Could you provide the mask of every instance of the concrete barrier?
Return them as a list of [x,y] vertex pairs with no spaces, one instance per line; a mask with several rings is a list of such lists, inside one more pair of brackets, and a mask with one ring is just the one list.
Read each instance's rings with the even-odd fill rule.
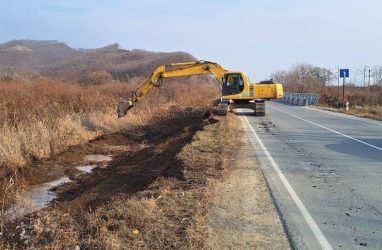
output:
[[299,99],[298,104],[300,106],[307,106],[307,100],[305,99]]
[[[294,105],[305,105],[303,106],[310,105],[319,105],[320,97],[320,95],[311,93],[293,93],[285,92],[284,95],[285,98],[284,101],[286,103]],[[305,100],[306,101],[301,101],[301,100]]]
[[288,104],[293,105],[304,106],[308,106],[310,105],[309,100],[308,100],[304,98],[285,97],[283,97],[282,100],[282,102]]
[[281,101],[284,103],[292,105],[303,106],[308,106],[314,104],[312,103],[311,103],[309,99],[305,98],[303,97],[305,96],[298,97],[284,96]]

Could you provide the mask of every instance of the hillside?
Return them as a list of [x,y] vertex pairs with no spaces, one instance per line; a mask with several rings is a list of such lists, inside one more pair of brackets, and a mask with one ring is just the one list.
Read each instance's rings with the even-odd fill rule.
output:
[[75,57],[70,60],[64,61],[60,61],[47,67],[43,70],[43,74],[64,80],[69,76],[71,76],[73,81],[82,77],[85,73],[92,72],[106,71],[115,79],[124,81],[131,77],[138,76],[148,76],[157,66],[174,62],[183,62],[193,60],[197,60],[189,54],[182,52],[163,53],[157,52],[151,52],[143,50],[125,50],[120,48],[118,44],[114,44],[101,48],[92,50],[88,50]]
[[134,76],[147,76],[156,66],[173,62],[182,62],[196,59],[188,53],[180,52],[162,53],[164,52],[151,52],[143,50],[129,50],[121,49],[118,43],[95,49],[75,49],[70,47],[64,43],[55,41],[14,40],[0,45],[0,70],[11,68],[18,70],[23,70],[32,71],[58,80],[65,81],[86,83],[89,82],[89,74],[95,74],[100,76],[124,81]]
[[55,41],[45,41],[23,40],[14,40],[1,44],[0,45],[0,69],[10,67],[27,70],[37,71],[46,66],[56,62],[70,59],[81,53],[63,43]]

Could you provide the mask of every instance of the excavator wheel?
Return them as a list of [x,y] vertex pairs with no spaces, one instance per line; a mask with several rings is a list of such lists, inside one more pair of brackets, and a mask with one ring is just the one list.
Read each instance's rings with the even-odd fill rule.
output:
[[254,104],[254,115],[257,116],[265,116],[265,102],[261,100],[256,100]]
[[217,111],[218,115],[227,115],[227,114],[229,110],[229,104],[224,102],[219,102],[221,103],[218,103],[217,107]]

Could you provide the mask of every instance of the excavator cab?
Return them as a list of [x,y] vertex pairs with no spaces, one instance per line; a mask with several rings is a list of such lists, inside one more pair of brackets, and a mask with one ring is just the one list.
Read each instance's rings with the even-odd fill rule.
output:
[[225,74],[223,78],[222,93],[223,96],[230,95],[238,94],[242,92],[244,89],[244,81],[242,75],[239,73],[227,73],[229,74]]

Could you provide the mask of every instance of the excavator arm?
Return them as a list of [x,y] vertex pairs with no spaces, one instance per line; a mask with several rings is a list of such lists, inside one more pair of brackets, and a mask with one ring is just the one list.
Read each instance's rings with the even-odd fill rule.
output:
[[154,87],[158,87],[162,86],[162,78],[170,78],[184,76],[196,75],[207,74],[211,74],[221,83],[224,76],[227,71],[222,67],[219,64],[207,61],[195,61],[197,62],[174,63],[172,64],[159,66],[143,83],[139,85],[137,89],[132,93],[132,97],[126,101],[123,101],[118,104],[118,117],[122,117],[126,115],[128,110],[134,107],[136,103],[150,91]]

